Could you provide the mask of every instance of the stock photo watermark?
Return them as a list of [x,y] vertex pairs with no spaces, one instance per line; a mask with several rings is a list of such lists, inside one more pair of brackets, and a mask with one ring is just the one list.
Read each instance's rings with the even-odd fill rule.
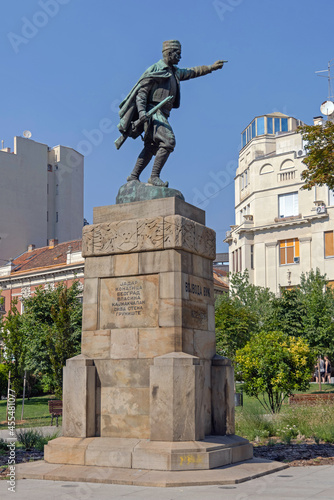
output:
[[31,18],[25,17],[21,18],[22,23],[20,33],[10,32],[6,35],[15,53],[18,54],[21,44],[25,45],[37,35],[41,29],[47,26],[50,20],[58,14],[62,6],[67,4],[72,0],[39,0],[38,4],[40,9],[33,14]]
[[226,14],[228,14],[234,11],[236,7],[240,5],[243,1],[244,0],[214,0],[212,4],[218,16],[221,21],[224,21],[225,19]]
[[8,478],[7,482],[8,486],[8,491],[15,493],[16,489],[16,448],[15,441],[16,443],[15,424],[16,396],[15,391],[11,389],[8,389],[7,412],[8,412],[7,419],[9,437],[7,439],[8,445],[7,443],[8,452],[9,452],[7,464],[8,464]]
[[236,171],[238,165],[236,161],[233,160],[228,162],[223,170],[215,171],[217,172],[211,171],[209,173],[210,181],[206,182],[204,186],[200,189],[196,187],[192,189],[194,195],[192,200],[192,204],[196,206],[200,205],[201,209],[206,208],[209,204],[211,199],[216,198],[222,190],[233,183]]

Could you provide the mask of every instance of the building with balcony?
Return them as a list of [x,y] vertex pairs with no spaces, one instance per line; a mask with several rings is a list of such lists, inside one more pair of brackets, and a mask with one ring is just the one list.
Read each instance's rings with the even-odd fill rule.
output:
[[71,148],[60,146],[49,148],[48,146],[23,137],[14,137],[14,152],[7,148],[0,149],[0,265],[25,252],[30,244],[43,248],[51,240],[58,240],[59,243],[81,238],[83,223],[83,185],[84,165],[83,156]]
[[[242,147],[235,179],[235,222],[227,232],[225,241],[229,244],[230,273],[248,270],[251,283],[268,288],[279,296],[282,287],[288,288],[299,284],[301,273],[318,268],[334,285],[334,193],[325,186],[317,186],[309,190],[302,190],[301,173],[306,167],[302,162],[305,157],[305,150],[301,134],[297,131],[297,127],[302,124],[299,120],[280,113],[273,113],[257,117],[242,131]],[[317,117],[314,124],[321,124],[322,117]]]

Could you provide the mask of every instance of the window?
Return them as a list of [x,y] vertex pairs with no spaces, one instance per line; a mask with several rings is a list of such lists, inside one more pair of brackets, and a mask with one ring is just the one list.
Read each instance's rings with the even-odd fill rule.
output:
[[245,188],[248,184],[248,169],[246,169],[245,172]]
[[334,190],[329,190],[329,205],[334,205]]
[[296,216],[298,215],[298,192],[294,192],[292,193],[286,193],[288,194],[279,195],[278,199],[279,203],[279,217],[283,217]]
[[281,130],[284,131],[288,131],[288,119],[286,118],[282,118],[281,121]]
[[241,177],[241,189],[244,189],[245,185],[244,187],[244,174],[242,174]]
[[52,172],[52,165],[50,164],[48,164],[47,168],[48,172]]
[[56,223],[58,223],[58,212],[56,212]]
[[251,269],[254,269],[254,245],[251,245],[250,248],[250,265]]
[[299,241],[296,237],[291,239],[282,240],[279,242],[280,248],[280,265],[295,264],[299,262]]
[[275,118],[274,120],[275,128],[275,133],[279,132],[280,130],[280,120],[279,118]]
[[269,117],[267,117],[267,133],[269,134],[273,134],[273,118]]
[[328,257],[334,257],[334,236],[333,231],[328,231],[324,233],[325,253],[325,258]]
[[254,120],[251,125],[252,131],[252,138],[256,137],[256,124],[255,120]]
[[263,135],[264,133],[264,117],[259,117],[261,118],[257,118],[257,135]]

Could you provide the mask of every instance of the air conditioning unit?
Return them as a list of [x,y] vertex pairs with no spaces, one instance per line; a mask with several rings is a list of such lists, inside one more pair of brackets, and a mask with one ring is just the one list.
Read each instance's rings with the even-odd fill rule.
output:
[[321,205],[317,207],[316,210],[317,214],[323,214],[327,213],[327,210],[325,206],[323,205]]
[[300,258],[298,257],[294,257],[294,263],[296,263],[296,264],[300,262]]
[[305,149],[301,149],[303,150],[298,150],[297,153],[297,157],[299,157],[306,156],[306,152]]

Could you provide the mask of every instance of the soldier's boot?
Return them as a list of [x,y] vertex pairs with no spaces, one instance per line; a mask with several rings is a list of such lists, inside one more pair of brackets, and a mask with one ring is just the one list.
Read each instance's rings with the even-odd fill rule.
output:
[[127,182],[135,180],[139,181],[139,177],[142,172],[146,167],[152,158],[153,154],[153,153],[152,149],[146,146],[145,146],[138,157],[136,163],[132,172],[131,173],[127,178]]
[[167,181],[165,182],[160,179],[160,173],[168,158],[171,152],[164,148],[159,148],[157,152],[153,166],[151,175],[149,179],[148,178],[148,183],[149,183],[155,186],[166,187],[168,187],[169,183]]

